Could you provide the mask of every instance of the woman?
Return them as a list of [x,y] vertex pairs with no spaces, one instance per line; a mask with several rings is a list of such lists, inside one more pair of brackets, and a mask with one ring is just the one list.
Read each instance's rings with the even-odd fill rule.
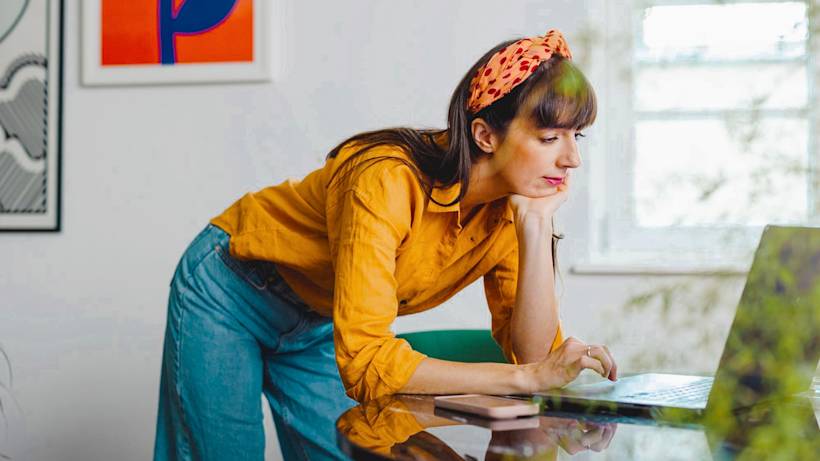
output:
[[[162,371],[155,459],[262,459],[264,448],[260,391],[270,404],[285,459],[320,459],[341,457],[335,446],[333,420],[355,403],[394,393],[527,393],[565,385],[587,367],[614,381],[617,369],[608,349],[562,338],[554,289],[554,238],[551,217],[568,196],[570,170],[581,165],[576,138],[595,120],[596,100],[590,84],[570,61],[570,52],[560,32],[502,43],[484,55],[462,80],[451,97],[447,130],[390,129],[356,135],[331,150],[325,165],[300,181],[290,181],[246,195],[212,221],[184,253],[171,284]],[[396,316],[422,311],[437,305],[482,276],[495,336],[511,364],[447,362],[426,357],[392,334],[389,328]]]

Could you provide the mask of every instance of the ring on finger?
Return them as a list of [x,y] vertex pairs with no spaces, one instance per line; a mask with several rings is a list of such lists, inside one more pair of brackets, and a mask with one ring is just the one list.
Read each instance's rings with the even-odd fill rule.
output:
[[591,346],[587,346],[586,351],[586,355],[589,357],[591,357]]

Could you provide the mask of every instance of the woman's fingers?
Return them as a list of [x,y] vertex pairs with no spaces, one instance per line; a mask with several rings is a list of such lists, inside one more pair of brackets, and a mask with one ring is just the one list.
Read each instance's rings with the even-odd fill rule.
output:
[[586,355],[582,355],[580,359],[580,364],[582,369],[591,369],[595,371],[600,375],[605,376],[603,366],[600,360]]
[[617,366],[611,353],[606,346],[600,345],[587,345],[580,341],[573,338],[573,342],[566,344],[568,353],[573,357],[584,357],[591,358],[600,363],[600,367],[590,366],[590,362],[586,360],[580,360],[580,364],[582,368],[589,368],[593,369],[605,378],[615,381],[617,378]]
[[589,448],[595,445],[600,442],[603,437],[604,433],[604,428],[595,424],[591,424],[582,434],[580,440],[584,447]]
[[615,433],[617,425],[616,423],[608,423],[601,426],[603,430],[601,438],[597,443],[593,443],[590,447],[593,451],[599,452],[604,450],[608,448]]
[[580,434],[583,433],[578,429],[574,430],[568,431],[561,434],[558,438],[559,444],[568,454],[573,455],[588,449],[588,447],[583,445],[580,439],[581,438]]
[[558,362],[568,373],[569,381],[575,379],[582,369],[592,369],[600,375],[613,381],[617,380],[617,366],[611,353],[606,346],[600,345],[588,345],[581,341],[572,337],[568,337],[564,342],[559,349],[554,352],[558,357]]
[[587,351],[589,356],[597,360],[601,363],[602,367],[602,371],[600,374],[605,378],[609,378],[614,362],[611,356],[606,349],[602,346],[593,345],[588,347]]
[[611,361],[612,365],[608,378],[613,381],[617,381],[617,364],[614,359],[614,357],[609,350],[607,346],[602,346],[602,347],[605,352],[609,357]]
[[566,452],[573,455],[586,450],[592,449],[596,451],[600,451],[599,447],[607,448],[611,439],[613,433],[607,433],[607,425],[591,424],[583,424],[566,432],[563,436],[559,437],[559,443]]
[[599,423],[583,424],[579,441],[585,448],[598,452],[602,451],[608,447],[614,435],[616,424],[612,423],[598,424]]

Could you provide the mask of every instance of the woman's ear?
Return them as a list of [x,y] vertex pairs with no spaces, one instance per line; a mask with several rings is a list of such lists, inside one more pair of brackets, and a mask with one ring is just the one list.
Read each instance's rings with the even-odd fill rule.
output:
[[471,130],[474,141],[479,148],[484,152],[491,155],[495,150],[496,138],[491,128],[487,123],[487,122],[480,118],[475,118],[471,124]]

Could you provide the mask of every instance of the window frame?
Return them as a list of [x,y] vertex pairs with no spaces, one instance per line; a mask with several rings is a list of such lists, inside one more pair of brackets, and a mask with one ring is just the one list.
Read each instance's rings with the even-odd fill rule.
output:
[[[627,7],[619,6],[610,0],[589,1],[590,30],[598,31],[598,41],[589,51],[590,72],[599,98],[599,116],[587,149],[589,160],[589,209],[590,241],[586,260],[573,266],[574,273],[678,273],[719,272],[742,273],[747,269],[763,226],[675,226],[651,228],[636,226],[635,201],[631,190],[634,179],[636,150],[635,137],[636,122],[641,119],[654,119],[634,109],[633,75],[637,67],[653,63],[636,63],[635,44],[641,32],[641,14],[644,8],[652,6],[700,4],[721,5],[729,1],[689,0],[627,0]],[[805,61],[807,76],[807,104],[805,108],[792,110],[764,109],[760,112],[781,115],[805,115],[808,129],[808,165],[810,169],[807,192],[809,221],[798,223],[803,225],[820,223],[820,186],[816,169],[818,162],[818,92],[814,88],[820,77],[818,66],[818,34],[810,13],[807,26],[809,31],[805,57],[776,59],[768,62]],[[653,117],[680,119],[688,117],[721,117],[732,109],[709,111],[654,111]],[[782,3],[799,0],[743,0],[730,3]],[[804,0],[809,13],[818,0]],[[703,65],[731,64],[727,60]]]

